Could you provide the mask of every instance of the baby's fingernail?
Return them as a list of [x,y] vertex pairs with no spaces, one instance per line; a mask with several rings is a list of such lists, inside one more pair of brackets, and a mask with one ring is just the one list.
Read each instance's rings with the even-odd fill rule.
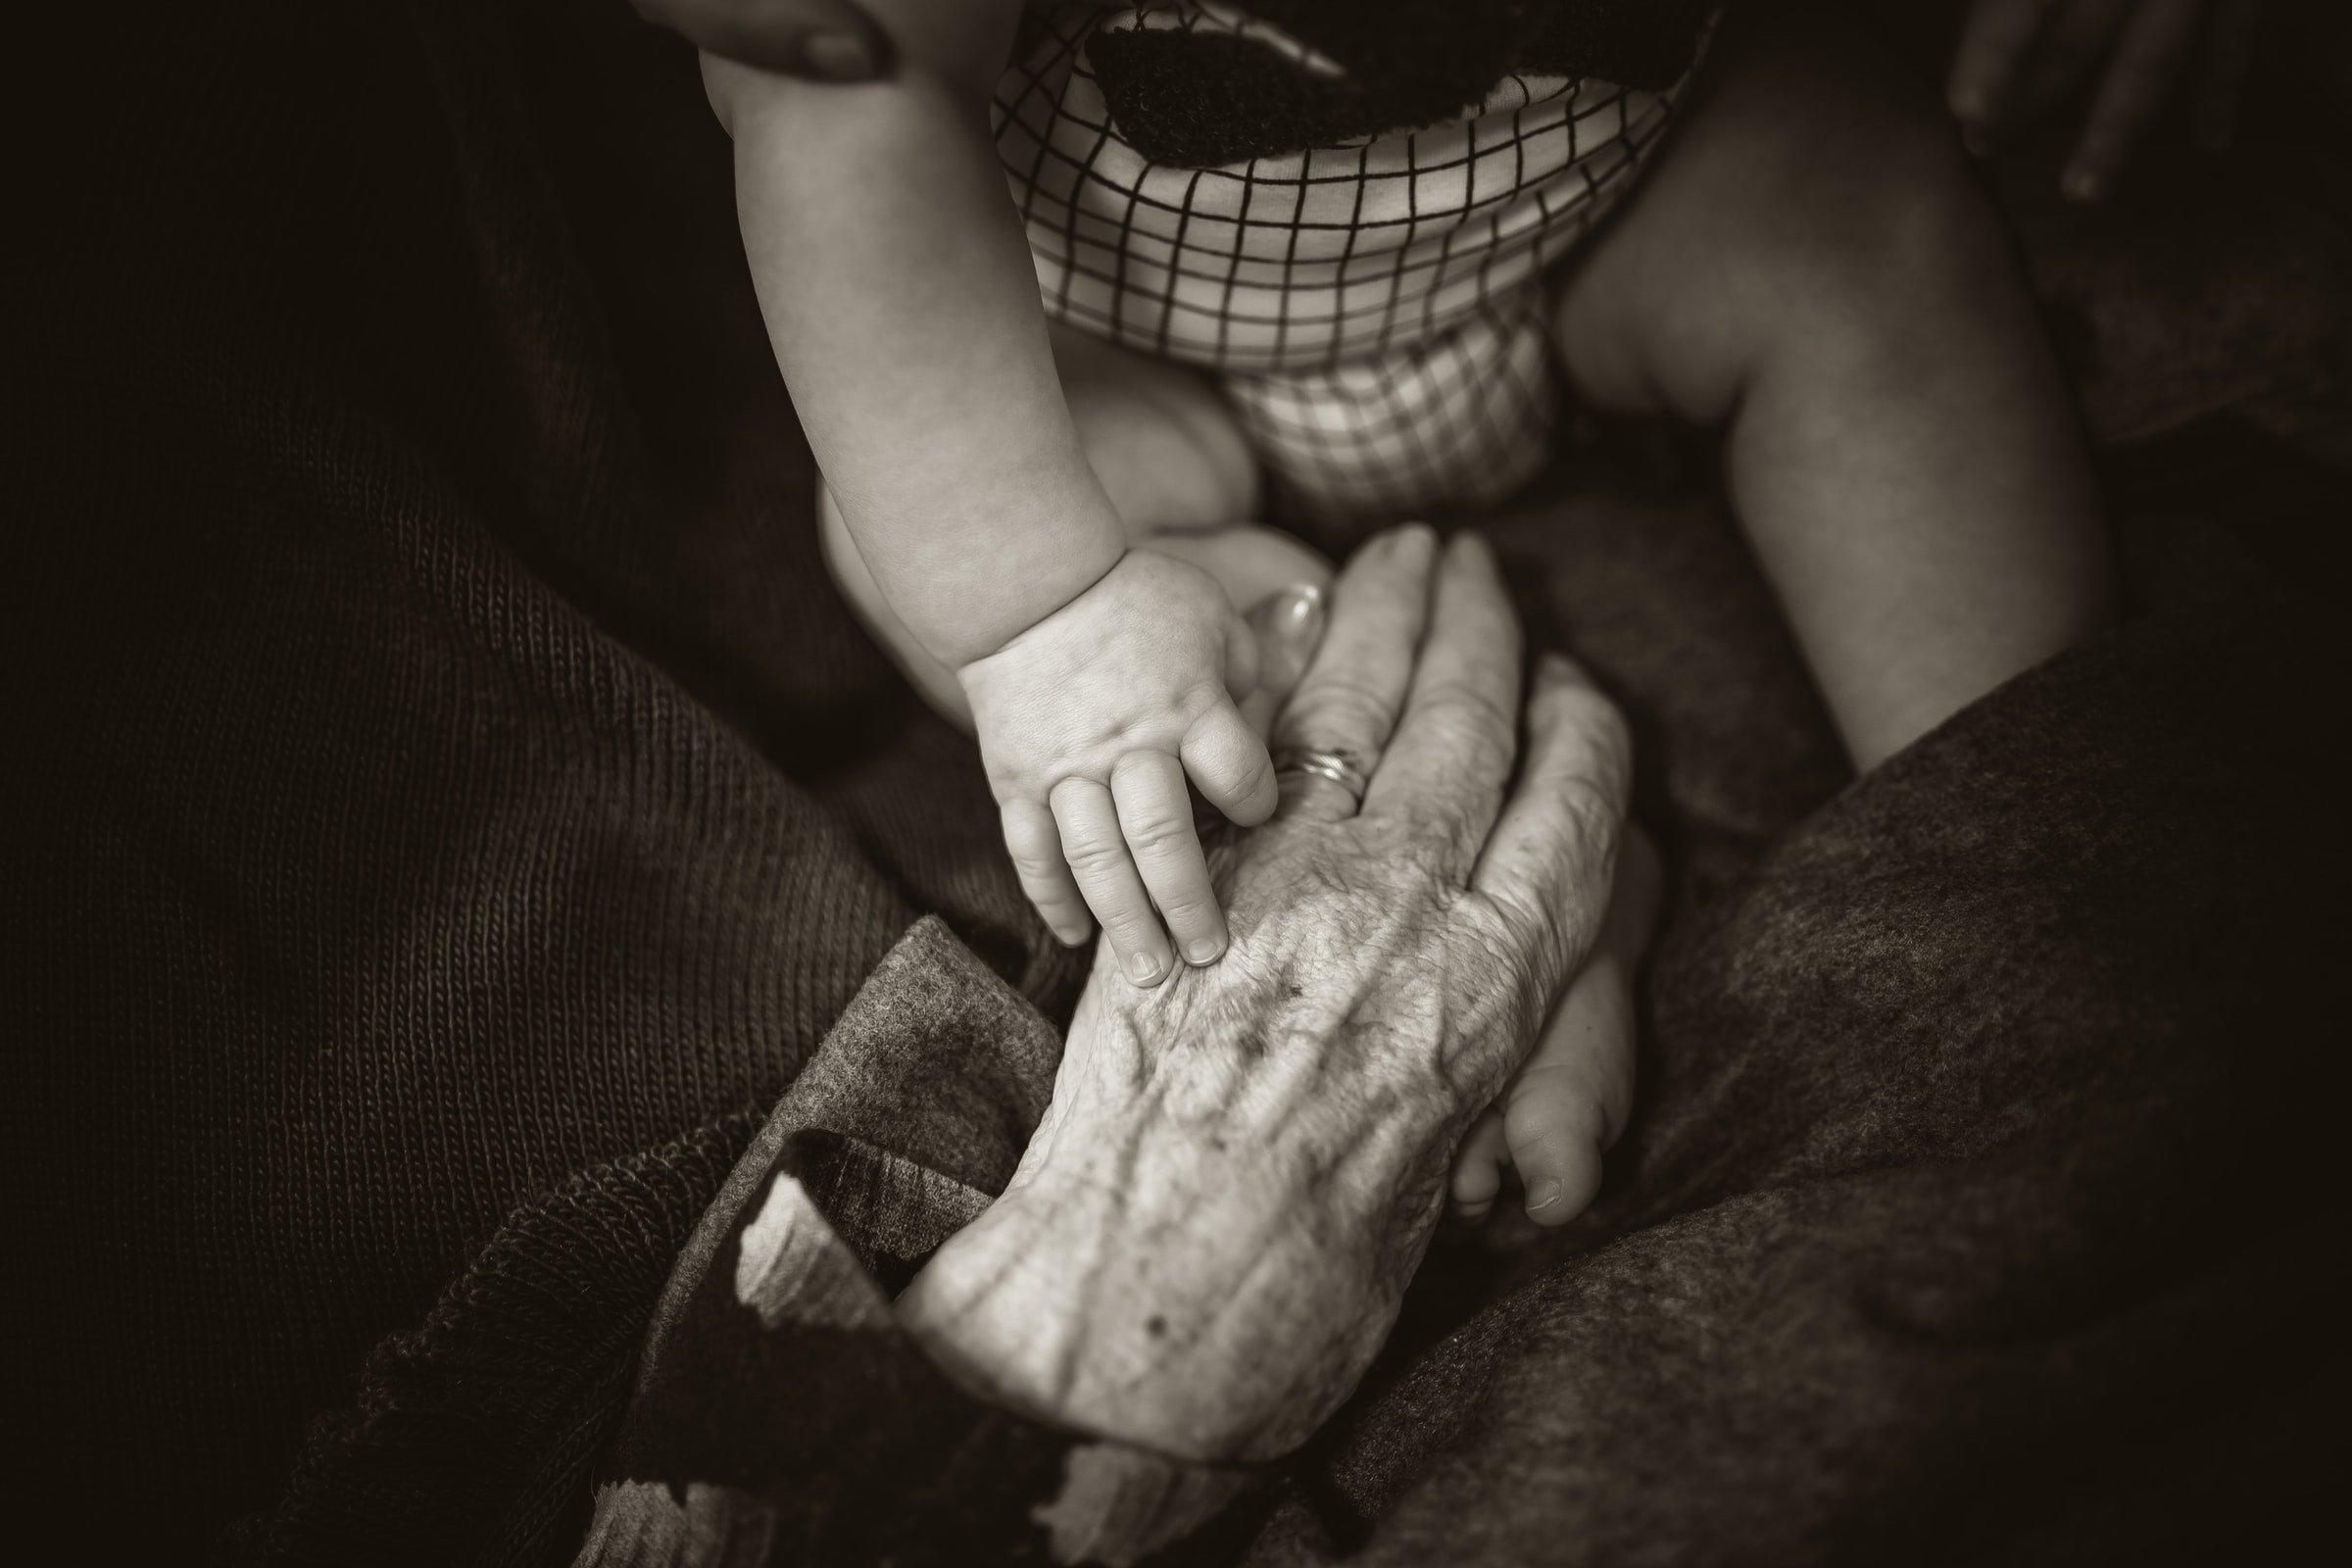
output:
[[2105,182],[2098,173],[2090,170],[2072,169],[2066,172],[2062,181],[2062,192],[2070,200],[2082,203],[2099,201],[2105,193]]
[[1216,960],[1224,952],[1224,944],[1212,938],[1200,938],[1189,944],[1185,953],[1186,960],[1195,965],[1205,965]]
[[1133,981],[1143,985],[1151,985],[1157,981],[1162,970],[1158,958],[1147,953],[1138,953],[1129,956],[1126,961],[1127,971]]
[[1527,1208],[1531,1213],[1550,1206],[1558,1201],[1561,1196],[1561,1185],[1557,1180],[1542,1179],[1529,1189]]
[[1992,144],[1989,137],[1979,125],[1965,123],[1961,132],[1961,138],[1965,149],[1973,156],[1982,157],[1988,155],[1991,150]]
[[806,38],[801,45],[801,58],[814,74],[828,79],[845,82],[865,80],[875,75],[876,64],[872,54],[862,39],[848,33],[816,33]]

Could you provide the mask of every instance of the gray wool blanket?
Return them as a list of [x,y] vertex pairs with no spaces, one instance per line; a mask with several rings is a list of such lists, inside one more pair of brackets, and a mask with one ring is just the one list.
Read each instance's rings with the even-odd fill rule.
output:
[[[970,747],[918,708],[825,582],[809,516],[810,466],[765,348],[733,231],[726,153],[684,52],[613,4],[519,3],[64,16],[39,59],[109,62],[108,114],[51,118],[18,187],[44,237],[5,306],[19,393],[0,446],[0,1037],[9,1047],[9,1404],[31,1439],[19,1516],[81,1533],[83,1560],[562,1564],[581,1553],[598,1489],[688,1510],[716,1487],[751,1500],[750,1560],[956,1563],[1038,1558],[1082,1441],[973,1405],[870,1311],[1004,1178],[1039,1108],[1081,972],[1024,910]],[[1360,1395],[1298,1455],[1231,1483],[1229,1506],[1168,1557],[1184,1563],[2114,1562],[2271,1556],[2323,1506],[2341,1403],[2337,1101],[2345,878],[2342,479],[2239,427],[2207,424],[2113,464],[2130,622],[1990,696],[1864,781],[1849,781],[1763,588],[1707,494],[1578,458],[1494,530],[1539,638],[1575,648],[1636,718],[1642,814],[1665,847],[1676,894],[1646,979],[1640,1106],[1597,1207],[1558,1235],[1504,1221],[1442,1236]],[[809,1196],[814,1264],[781,1271],[743,1242],[786,1173]],[[824,1310],[760,1313],[742,1279]]]

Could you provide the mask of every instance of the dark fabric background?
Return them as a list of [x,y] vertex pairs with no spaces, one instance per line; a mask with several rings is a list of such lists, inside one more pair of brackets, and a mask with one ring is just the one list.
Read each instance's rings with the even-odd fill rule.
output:
[[[808,514],[811,468],[764,347],[731,223],[726,152],[682,49],[611,3],[418,4],[114,12],[34,34],[9,158],[26,243],[12,254],[0,487],[0,1043],[9,1053],[7,1399],[37,1453],[11,1473],[34,1518],[101,1528],[107,1552],[192,1555],[243,1519],[243,1549],[291,1561],[541,1560],[567,1537],[668,1264],[756,1126],[880,956],[927,911],[1052,1018],[1079,973],[1022,911],[969,746],[919,710],[823,581]],[[1666,840],[1683,891],[1657,968],[1644,1110],[1601,1211],[1566,1240],[1496,1231],[1444,1243],[1370,1396],[1303,1462],[1297,1495],[1200,1544],[1282,1560],[1371,1542],[1377,1558],[1543,1560],[1567,1537],[1610,1557],[2010,1559],[2191,1553],[2286,1527],[2328,1454],[2310,1436],[2341,1356],[2321,1270],[2340,1252],[2328,1129],[2343,934],[2340,483],[2243,431],[2204,428],[2117,466],[2140,620],[1986,705],[1852,793],[1766,599],[1720,516],[1597,468],[1497,528],[1539,625],[1581,650],[1628,700],[1643,739],[1643,808]]]
[[616,1235],[682,1234],[734,1155],[724,1116],[764,1109],[915,912],[936,909],[1047,1006],[1065,1005],[1076,968],[1025,915],[971,748],[919,710],[825,583],[808,518],[813,472],[766,349],[732,230],[729,158],[683,47],[616,5],[151,8],[27,53],[80,100],[12,156],[44,242],[12,262],[6,495],[5,861],[0,863],[0,1035],[15,1062],[8,1155],[15,1259],[44,1260],[10,1358],[29,1378],[43,1449],[141,1525],[193,1541],[272,1500],[314,1416],[348,1399],[371,1345],[418,1322],[508,1212],[585,1171],[690,1140],[629,1189]]

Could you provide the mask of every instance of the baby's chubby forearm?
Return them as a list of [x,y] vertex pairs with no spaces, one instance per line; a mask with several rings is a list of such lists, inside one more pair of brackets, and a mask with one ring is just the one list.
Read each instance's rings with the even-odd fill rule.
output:
[[994,151],[988,110],[1018,18],[1018,0],[872,0],[901,64],[888,80],[844,86],[779,79],[706,56],[705,81],[735,142],[739,221],[773,348],[857,554],[888,607],[928,655],[952,668],[972,718],[1011,861],[1025,892],[1062,941],[1083,942],[1098,919],[1136,985],[1157,985],[1172,965],[1171,934],[1188,963],[1214,963],[1228,937],[1194,820],[1193,788],[1236,823],[1261,822],[1275,807],[1272,760],[1237,704],[1257,685],[1255,638],[1215,577],[1158,551],[1136,550],[1084,454],[1060,386],[1029,252]]
[[958,667],[993,652],[1101,580],[1125,551],[1125,533],[1080,449],[1054,367],[1031,260],[990,141],[987,105],[1018,14],[1017,0],[881,0],[871,8],[899,47],[900,69],[886,81],[840,86],[792,80],[708,57],[704,69],[713,105],[734,137],[739,216],[748,259],[775,352],[819,465],[877,585],[915,637],[939,660]]

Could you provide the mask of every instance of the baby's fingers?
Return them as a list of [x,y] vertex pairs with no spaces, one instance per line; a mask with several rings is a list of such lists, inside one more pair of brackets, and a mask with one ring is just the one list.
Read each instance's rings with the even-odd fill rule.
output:
[[1067,868],[1116,955],[1122,972],[1139,986],[1155,986],[1171,968],[1168,946],[1128,848],[1109,787],[1091,779],[1070,778],[1054,786],[1050,800]]
[[1996,128],[2012,96],[2019,74],[2050,9],[2050,0],[1976,0],[1966,19],[1946,89],[1950,111],[1977,138]]
[[1002,824],[1007,850],[1024,893],[1059,941],[1072,948],[1084,942],[1092,931],[1092,921],[1066,862],[1054,817],[1044,804],[1030,799],[1007,802],[1002,808]]
[[2073,201],[2095,201],[2105,196],[2146,126],[2171,94],[2184,68],[2202,0],[2147,0],[2130,21],[2062,177],[2062,190]]
[[1250,827],[1270,817],[1277,803],[1277,784],[1266,745],[1231,701],[1220,701],[1194,722],[1180,745],[1182,765],[1203,797],[1234,824]]
[[1193,964],[1212,963],[1226,950],[1227,932],[1194,824],[1184,770],[1177,758],[1163,752],[1140,751],[1124,755],[1113,767],[1112,790],[1119,823],[1140,876],[1184,959]]

